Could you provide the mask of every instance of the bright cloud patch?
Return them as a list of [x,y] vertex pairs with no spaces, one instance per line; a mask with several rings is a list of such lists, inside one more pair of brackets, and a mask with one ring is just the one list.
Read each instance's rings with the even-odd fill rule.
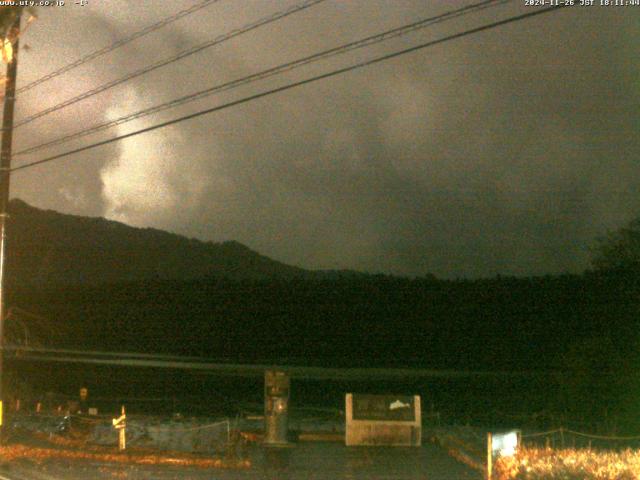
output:
[[[194,160],[193,152],[189,153],[187,144],[178,127],[170,127],[126,139],[119,143],[120,153],[117,159],[107,164],[100,172],[103,187],[102,194],[105,204],[105,217],[134,225],[145,225],[158,223],[176,214],[176,210],[196,204],[204,188],[204,175]],[[121,116],[132,109],[138,109],[141,103],[135,89],[129,89],[126,101],[122,102],[126,109],[121,106],[114,107],[107,112],[107,119],[112,120]],[[128,132],[149,126],[158,121],[142,119],[116,127],[116,134],[121,135]]]

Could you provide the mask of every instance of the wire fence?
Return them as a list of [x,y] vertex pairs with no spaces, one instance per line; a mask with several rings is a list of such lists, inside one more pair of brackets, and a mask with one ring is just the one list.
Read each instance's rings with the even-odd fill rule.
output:
[[[238,428],[229,418],[221,419],[171,419],[156,417],[133,416],[126,418],[126,441],[128,447],[142,447],[160,450],[210,454],[228,451],[237,437],[234,432]],[[50,438],[54,435],[74,440],[80,445],[110,446],[114,447],[118,445],[118,431],[114,428],[112,416],[57,415],[53,414],[23,414],[14,416],[11,422],[14,432],[26,432],[48,436]]]
[[[231,440],[231,422],[227,419],[202,423],[202,420],[181,422],[172,421],[168,422],[156,421],[140,418],[127,419],[126,433],[128,446],[150,447],[162,450],[198,453],[215,453],[227,450]],[[114,445],[118,442],[111,422],[96,424],[91,434],[89,441],[99,445]]]
[[[20,411],[13,410],[17,427],[49,433],[83,433],[88,442],[103,445],[117,444],[117,434],[111,422],[121,405],[127,405],[127,443],[132,446],[140,445],[170,450],[204,452],[219,451],[230,445],[235,430],[260,431],[265,423],[261,404],[234,401],[220,393],[203,396],[189,395],[180,398],[162,397],[93,397],[83,406],[76,396],[51,394],[39,396],[40,401],[23,402]],[[432,409],[421,413],[425,438],[434,437],[441,443],[482,463],[486,463],[487,431],[516,430],[520,432],[520,445],[526,447],[558,449],[587,449],[617,451],[628,449],[640,449],[640,435],[621,435],[604,418],[595,429],[586,421],[581,429],[580,422],[562,426],[548,425],[560,418],[543,411],[528,415],[508,414],[496,411],[492,413],[508,420],[508,425],[490,422],[483,425],[492,425],[491,430],[481,426],[450,425],[451,419]],[[344,413],[340,408],[305,406],[290,409],[289,428],[293,431],[317,431],[344,432]],[[228,408],[229,413],[200,415],[193,413],[199,403],[214,404]],[[90,412],[85,405],[102,403],[106,406]],[[138,414],[128,406],[133,404],[139,404]],[[180,412],[188,412],[190,416],[186,419]]]
[[[563,451],[570,456],[576,452],[595,452],[606,453],[630,451],[640,449],[640,435],[625,435],[590,433],[563,427],[558,427],[542,431],[530,430],[518,431],[518,448],[539,448],[548,450]],[[487,428],[465,426],[447,426],[427,429],[426,436],[447,450],[450,455],[470,467],[483,472],[487,472],[488,442]]]
[[582,432],[562,427],[542,432],[524,433],[520,436],[522,440],[521,444],[526,447],[540,447],[558,449],[572,448],[577,449],[622,450],[630,448],[635,449],[640,448],[640,435],[623,436],[619,435],[605,435]]

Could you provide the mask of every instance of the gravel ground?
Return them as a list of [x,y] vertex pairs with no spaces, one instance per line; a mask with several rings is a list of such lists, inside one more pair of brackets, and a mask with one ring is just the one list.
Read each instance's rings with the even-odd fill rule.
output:
[[0,480],[78,480],[83,479],[100,480],[111,479],[134,480],[166,480],[170,479],[191,480],[247,480],[251,479],[288,480],[361,480],[375,480],[379,479],[408,480],[424,479],[433,480],[480,480],[480,474],[455,461],[441,448],[431,445],[425,445],[419,448],[364,447],[347,447],[340,443],[301,442],[290,447],[280,448],[266,448],[255,446],[248,451],[253,466],[245,470],[201,469],[179,467],[131,466],[50,460],[38,465],[26,460],[3,465],[0,471]]

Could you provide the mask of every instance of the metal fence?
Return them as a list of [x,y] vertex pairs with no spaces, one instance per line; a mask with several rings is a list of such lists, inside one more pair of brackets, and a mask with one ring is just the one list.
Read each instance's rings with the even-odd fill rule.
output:
[[[128,447],[146,447],[160,450],[199,453],[219,453],[227,451],[232,443],[232,422],[228,419],[169,419],[157,417],[131,416],[126,419],[126,443]],[[29,414],[13,416],[12,425],[14,430],[35,433],[64,435],[88,445],[113,446],[118,445],[118,432],[114,427],[111,417],[102,416]]]

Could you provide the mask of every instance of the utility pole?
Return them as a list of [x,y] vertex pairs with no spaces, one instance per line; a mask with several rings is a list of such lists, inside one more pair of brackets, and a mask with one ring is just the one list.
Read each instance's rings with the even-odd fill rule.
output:
[[0,151],[0,443],[4,442],[5,433],[4,410],[4,336],[4,325],[6,317],[6,292],[5,286],[6,256],[6,227],[8,212],[12,142],[18,55],[18,47],[20,28],[21,8],[16,14],[13,24],[7,37],[13,41],[13,56],[7,67],[2,128],[2,135]]

